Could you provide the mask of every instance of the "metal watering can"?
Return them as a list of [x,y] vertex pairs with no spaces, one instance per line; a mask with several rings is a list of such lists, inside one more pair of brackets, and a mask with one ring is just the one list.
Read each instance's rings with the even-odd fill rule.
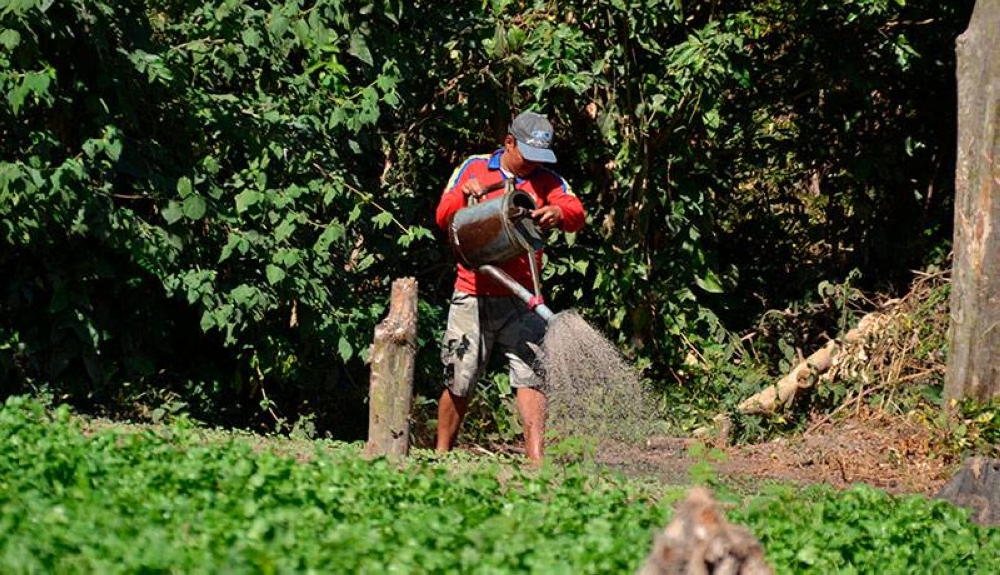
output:
[[[506,287],[527,304],[529,308],[548,322],[554,314],[543,302],[540,285],[540,274],[534,253],[545,245],[542,234],[530,216],[536,205],[531,196],[514,188],[514,180],[508,179],[485,188],[485,193],[506,187],[503,195],[481,203],[470,197],[470,206],[456,212],[449,227],[449,243],[458,260],[466,267],[478,269]],[[528,254],[534,293],[526,289],[507,274],[493,265],[507,261],[524,253]]]

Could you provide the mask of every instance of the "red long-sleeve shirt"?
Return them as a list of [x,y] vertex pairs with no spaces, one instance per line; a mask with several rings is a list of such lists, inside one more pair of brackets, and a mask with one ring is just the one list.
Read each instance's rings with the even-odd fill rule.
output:
[[[538,208],[550,205],[559,207],[563,213],[560,229],[570,232],[578,231],[585,223],[585,212],[579,199],[573,194],[569,185],[557,173],[540,166],[527,178],[516,178],[515,187],[531,196]],[[479,179],[485,187],[502,181],[506,178],[499,164],[503,149],[490,154],[472,156],[456,169],[446,186],[436,211],[436,224],[446,232],[454,214],[467,205],[467,198],[461,191],[462,185],[471,178]],[[510,290],[487,276],[458,263],[458,270],[455,286],[456,290],[473,295],[500,296],[510,295]],[[496,265],[529,291],[533,291],[529,260],[527,254]],[[479,201],[484,201],[504,193],[503,187],[487,195]],[[541,265],[541,249],[535,255]]]

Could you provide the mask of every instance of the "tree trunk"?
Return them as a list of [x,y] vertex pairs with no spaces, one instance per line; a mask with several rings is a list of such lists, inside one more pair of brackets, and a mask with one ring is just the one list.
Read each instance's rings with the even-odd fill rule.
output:
[[396,279],[393,284],[388,315],[375,329],[371,360],[369,435],[364,453],[370,456],[406,456],[409,449],[409,422],[417,341],[417,281],[412,278]]
[[976,4],[968,28],[957,40],[958,142],[955,184],[954,255],[952,276],[951,321],[948,362],[944,394],[946,412],[952,413],[954,400],[969,398],[984,402],[1000,395],[1000,230],[994,228],[1000,223],[1000,167],[995,163],[1000,151],[1000,50],[1000,0],[979,0]]

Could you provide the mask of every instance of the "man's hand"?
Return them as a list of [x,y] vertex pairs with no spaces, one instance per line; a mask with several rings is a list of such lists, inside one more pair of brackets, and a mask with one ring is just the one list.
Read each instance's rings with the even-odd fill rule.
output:
[[549,205],[532,211],[531,216],[541,229],[545,231],[561,226],[563,219],[562,209],[556,206]]
[[484,195],[486,186],[483,185],[479,180],[472,178],[467,181],[462,185],[461,190],[462,194],[467,197],[471,196],[478,199]]

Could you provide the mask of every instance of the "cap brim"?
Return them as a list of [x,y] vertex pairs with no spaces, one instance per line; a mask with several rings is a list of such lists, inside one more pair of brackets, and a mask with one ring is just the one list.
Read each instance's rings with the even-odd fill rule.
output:
[[557,161],[556,157],[553,151],[546,148],[532,147],[521,141],[517,141],[518,148],[524,159],[534,162],[543,163],[556,163]]

